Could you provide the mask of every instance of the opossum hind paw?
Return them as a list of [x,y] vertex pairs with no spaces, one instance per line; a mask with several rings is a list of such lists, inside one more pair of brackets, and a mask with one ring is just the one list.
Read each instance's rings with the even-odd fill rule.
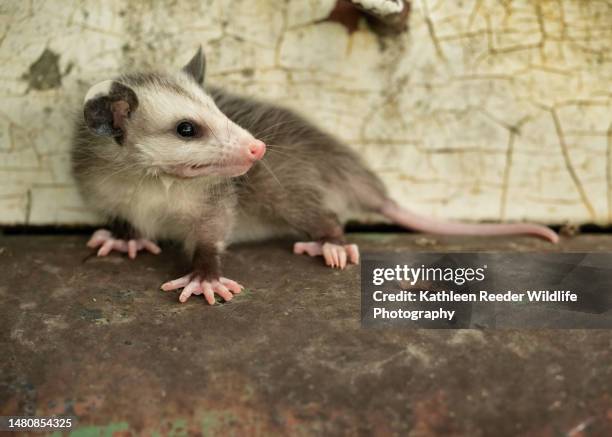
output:
[[142,250],[146,250],[154,254],[159,254],[161,251],[160,247],[153,241],[143,238],[126,240],[114,238],[111,232],[105,229],[100,229],[94,232],[87,244],[87,246],[93,249],[98,249],[97,256],[105,256],[114,250],[123,253],[127,253],[130,259],[136,258],[138,252]]
[[335,268],[345,269],[347,262],[354,264],[359,264],[360,258],[358,246],[355,244],[340,245],[327,242],[323,243],[319,242],[295,242],[293,250],[295,254],[302,254],[306,253],[310,256],[323,256],[326,265]]
[[223,277],[213,280],[204,280],[192,273],[179,278],[162,284],[161,289],[165,291],[171,291],[183,288],[178,300],[182,303],[187,301],[191,295],[203,295],[207,302],[211,305],[215,305],[215,293],[226,301],[230,301],[234,294],[240,293],[244,287],[238,283],[230,279]]

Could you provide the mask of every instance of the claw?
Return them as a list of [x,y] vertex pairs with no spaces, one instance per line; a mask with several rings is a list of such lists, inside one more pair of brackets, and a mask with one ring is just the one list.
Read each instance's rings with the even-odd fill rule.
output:
[[155,242],[145,239],[141,239],[139,240],[144,248],[153,254],[157,255],[157,254],[161,253],[161,249]]
[[215,305],[215,294],[219,295],[226,301],[232,300],[233,295],[242,292],[243,286],[232,280],[221,276],[218,280],[201,280],[200,276],[195,275],[192,273],[171,281],[162,284],[161,289],[165,291],[171,291],[183,288],[178,300],[182,303],[186,302],[192,295],[203,295],[207,302],[211,305]]
[[129,240],[128,243],[128,255],[130,259],[134,259],[136,257],[137,251],[137,244],[135,240]]
[[339,266],[342,270],[343,269],[346,267],[347,261],[347,255],[346,250],[340,250],[338,251],[339,261]]
[[202,287],[200,283],[199,278],[195,278],[197,279],[193,280],[185,287],[184,288],[179,297],[179,301],[182,303],[186,302],[188,299],[192,294],[197,294],[199,291],[201,294]]
[[101,246],[97,253],[97,256],[107,256],[113,249],[120,250],[121,244],[120,246],[120,242],[111,238],[111,239],[106,240]]
[[239,294],[242,290],[244,287],[238,283],[230,279],[224,277],[220,277],[220,282],[224,285],[231,291],[235,294]]
[[340,245],[327,242],[323,243],[315,242],[295,242],[293,250],[295,254],[302,254],[306,253],[310,256],[323,256],[325,264],[333,268],[337,267],[341,269],[345,268],[348,261],[352,264],[359,264],[360,260],[358,246],[354,244]]
[[214,291],[212,286],[210,282],[206,281],[202,283],[202,285],[204,296],[207,301],[210,305],[214,305],[215,304]]
[[132,259],[136,258],[138,252],[144,249],[154,254],[159,254],[161,251],[160,247],[154,242],[144,238],[127,240],[117,239],[112,236],[111,232],[105,229],[100,229],[95,232],[87,243],[87,246],[93,249],[99,248],[97,252],[97,256],[106,256],[114,250],[123,253],[127,253],[129,258]]
[[354,264],[359,264],[360,262],[360,255],[358,247],[356,244],[350,244],[344,246],[349,257],[350,262]]
[[103,229],[99,229],[93,233],[90,239],[87,243],[87,246],[91,248],[95,248],[97,247],[104,242],[112,237],[110,231]]
[[170,291],[185,287],[190,281],[190,275],[186,275],[182,277],[165,283],[161,286],[162,290],[166,291]]
[[222,297],[225,301],[230,301],[233,297],[233,295],[228,288],[227,288],[219,281],[213,281],[213,288],[218,295]]

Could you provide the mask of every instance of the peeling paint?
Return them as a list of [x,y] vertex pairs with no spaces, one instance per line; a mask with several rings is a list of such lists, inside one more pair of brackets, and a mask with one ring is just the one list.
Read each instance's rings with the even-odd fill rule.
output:
[[58,63],[60,56],[52,51],[46,48],[35,62],[30,66],[27,74],[24,74],[23,79],[28,81],[30,88],[36,90],[47,90],[60,87],[61,85],[61,76]]
[[[6,60],[0,82],[0,220],[1,224],[92,224],[100,220],[84,206],[70,176],[68,153],[72,115],[76,112],[89,85],[131,68],[158,66],[170,68],[182,65],[199,43],[205,47],[209,62],[209,81],[238,93],[263,97],[296,109],[355,148],[385,181],[393,198],[422,214],[473,221],[527,219],[550,223],[612,223],[612,98],[609,91],[612,87],[612,10],[606,2],[569,0],[551,2],[475,0],[462,1],[416,0],[406,3],[409,32],[384,36],[353,18],[349,25],[327,20],[337,1],[331,0],[256,2],[249,8],[237,0],[182,3],[164,0],[151,9],[150,2],[135,1],[127,8],[115,2],[102,10],[94,0],[73,3],[50,0],[31,10],[27,2],[8,2],[4,8],[13,18],[5,34],[0,35],[0,57]],[[375,4],[400,4],[396,1],[381,0]]]

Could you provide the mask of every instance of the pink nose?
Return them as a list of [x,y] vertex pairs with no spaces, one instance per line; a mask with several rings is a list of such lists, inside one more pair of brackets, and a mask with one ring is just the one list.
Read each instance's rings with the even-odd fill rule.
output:
[[248,148],[250,158],[254,161],[259,160],[264,156],[266,149],[266,144],[259,140],[254,140],[247,146]]

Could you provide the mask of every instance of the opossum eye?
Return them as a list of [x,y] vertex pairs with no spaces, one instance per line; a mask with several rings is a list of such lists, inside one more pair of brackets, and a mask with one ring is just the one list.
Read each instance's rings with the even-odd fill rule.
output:
[[178,135],[182,137],[192,137],[196,135],[196,129],[194,125],[192,123],[188,122],[182,122],[177,125],[177,126],[176,130]]

